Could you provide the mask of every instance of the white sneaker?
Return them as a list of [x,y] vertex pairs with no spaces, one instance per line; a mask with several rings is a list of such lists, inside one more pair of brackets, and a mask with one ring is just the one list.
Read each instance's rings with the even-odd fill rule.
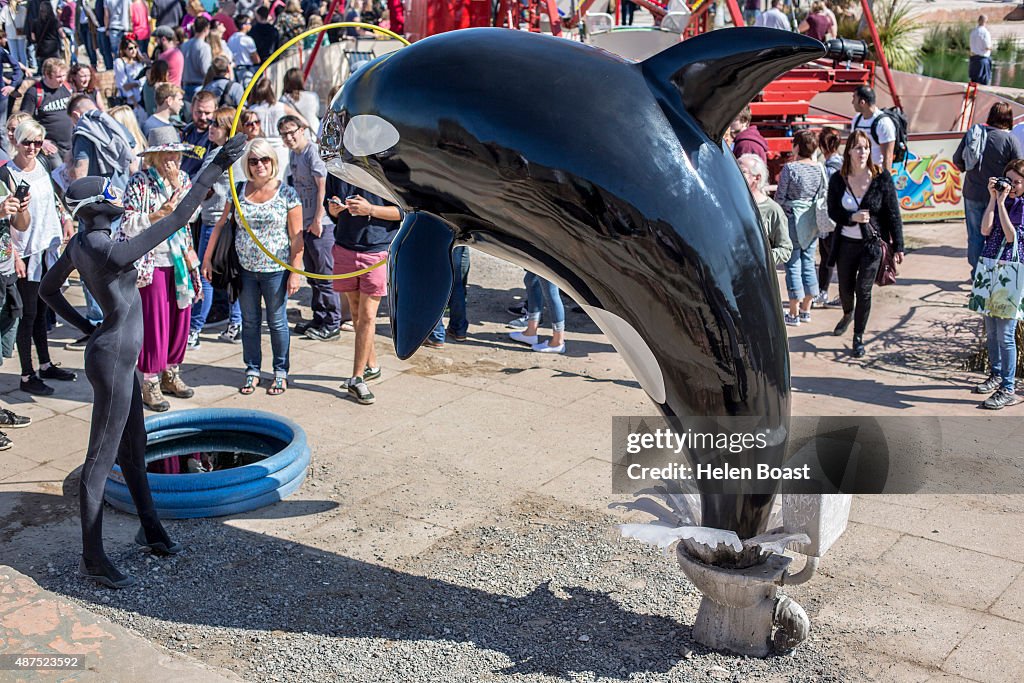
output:
[[548,342],[542,342],[532,345],[532,350],[535,352],[560,354],[565,352],[565,342],[557,346],[550,346]]
[[811,305],[812,308],[824,308],[828,301],[828,297],[827,292],[821,291],[812,298]]
[[188,336],[186,347],[187,349],[192,350],[199,348],[201,344],[199,337],[200,331],[198,330],[190,330]]
[[538,342],[538,335],[526,335],[519,331],[514,331],[509,333],[509,337],[514,341],[532,346],[536,345]]
[[786,325],[793,326],[800,326],[800,318],[796,316],[792,316],[786,312],[784,315],[784,321]]
[[231,343],[240,343],[241,324],[229,324],[227,328],[217,337],[221,341]]

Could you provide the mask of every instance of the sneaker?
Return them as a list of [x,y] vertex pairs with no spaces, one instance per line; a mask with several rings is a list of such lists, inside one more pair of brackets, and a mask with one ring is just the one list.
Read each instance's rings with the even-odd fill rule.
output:
[[820,292],[812,298],[811,303],[811,308],[824,308],[828,301],[827,292]]
[[532,346],[536,345],[538,342],[538,335],[526,335],[518,331],[510,332],[508,337],[514,341]]
[[26,427],[32,422],[31,418],[24,416],[20,416],[9,410],[5,409],[0,409],[0,427],[7,428],[21,428]]
[[446,333],[446,336],[451,339],[457,342],[463,342],[467,341],[468,337],[466,334],[459,335],[452,332],[449,329]]
[[800,318],[797,316],[792,316],[785,312],[784,317],[785,324],[791,326],[799,326],[800,322]]
[[837,296],[833,299],[825,303],[825,307],[830,308],[842,308],[842,303],[840,297]]
[[0,451],[10,449],[13,445],[12,441],[8,438],[6,434],[0,431]]
[[201,345],[199,335],[200,331],[194,329],[189,332],[187,341],[186,348],[190,350],[198,349]]
[[512,329],[525,329],[528,324],[528,319],[526,315],[523,316],[510,321],[506,325],[506,327]]
[[180,374],[180,368],[177,366],[170,366],[160,374],[160,391],[173,396],[186,399],[194,396],[194,390],[185,383]]
[[799,312],[799,319],[801,323],[811,323],[811,314],[808,310],[807,312]]
[[565,348],[565,342],[557,346],[551,346],[546,342],[543,342],[532,345],[532,349],[534,352],[560,354],[564,352]]
[[61,368],[59,363],[52,363],[45,369],[39,370],[38,374],[41,379],[49,379],[61,381],[75,381],[77,377],[75,372]]
[[87,344],[91,337],[91,335],[87,335],[66,344],[64,348],[68,350],[83,350],[86,348]]
[[1000,388],[982,403],[983,408],[991,410],[998,410],[1008,405],[1014,405],[1017,401],[1017,397],[1013,392]]
[[162,393],[159,380],[153,380],[151,381],[143,381],[142,386],[142,398],[144,405],[156,412],[163,412],[168,410],[170,406],[169,402],[165,399]]
[[439,342],[433,339],[426,339],[422,344],[423,347],[437,349],[443,349],[445,345],[443,342]]
[[524,317],[526,316],[528,311],[526,302],[517,303],[510,306],[506,309],[509,314]]
[[223,342],[234,343],[240,343],[241,324],[231,323],[218,337],[218,339]]
[[20,385],[20,390],[30,394],[42,396],[48,396],[54,394],[54,389],[42,381],[37,374],[33,374],[28,380],[21,380]]
[[340,332],[339,328],[329,329],[312,327],[306,330],[305,335],[307,338],[320,341],[328,341],[340,337]]
[[348,381],[347,385],[342,385],[347,388],[348,394],[357,400],[361,404],[368,405],[375,402],[375,398],[372,392],[370,391],[362,377],[353,377]]
[[371,381],[380,379],[381,375],[382,375],[381,368],[372,368],[369,366],[365,367],[363,377],[364,381]]
[[973,389],[973,393],[980,394],[990,394],[998,389],[1001,383],[1001,377],[992,373],[985,381],[977,385]]
[[307,330],[311,329],[313,325],[312,321],[304,321],[293,324],[293,331],[298,334],[303,335],[305,334]]
[[340,331],[349,332],[354,332],[355,330],[354,326],[351,320],[347,321],[341,323],[339,327]]

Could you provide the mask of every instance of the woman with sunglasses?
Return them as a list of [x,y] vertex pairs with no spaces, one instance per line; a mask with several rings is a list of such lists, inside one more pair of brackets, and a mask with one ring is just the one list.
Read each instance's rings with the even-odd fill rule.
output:
[[847,139],[841,170],[830,178],[827,200],[829,217],[836,223],[829,250],[828,265],[837,267],[840,298],[844,314],[832,333],[836,336],[843,336],[852,321],[854,326],[852,355],[858,359],[867,354],[863,338],[870,312],[872,291],[881,259],[880,238],[891,243],[896,263],[901,263],[903,256],[902,224],[896,190],[891,175],[871,159],[871,140],[865,130],[856,130]]
[[[134,372],[143,340],[143,307],[137,284],[135,262],[172,237],[187,222],[215,180],[237,157],[244,143],[241,137],[222,146],[213,163],[198,175],[193,190],[184,195],[175,208],[138,235],[122,242],[112,235],[112,224],[125,215],[119,195],[104,178],[88,177],[73,181],[66,195],[84,229],[71,239],[63,255],[44,279],[39,291],[59,315],[91,337],[85,352],[86,374],[94,392],[88,449],[80,476],[80,500],[83,549],[78,573],[111,588],[124,588],[135,581],[118,570],[104,552],[102,533],[103,491],[116,458],[136,506],[141,525],[134,541],[160,555],[178,554],[183,548],[168,537],[153,504],[145,466],[146,435],[140,385]],[[74,268],[102,306],[104,323],[96,329],[62,296],[61,285]]]
[[145,69],[146,64],[142,58],[137,42],[127,36],[122,38],[118,57],[114,62],[114,81],[118,97],[122,99],[124,103],[138,112],[137,116],[143,116],[145,111],[142,105],[142,93],[143,81],[141,75]]
[[278,101],[272,82],[267,76],[263,76],[253,89],[248,100],[249,104],[248,110],[258,116],[263,134],[273,146],[278,159],[278,166],[283,180],[289,161],[289,152],[278,132],[278,125],[281,118],[287,115],[292,115],[298,117],[304,127],[310,128],[308,122],[296,108],[284,102]]
[[[160,413],[170,408],[164,393],[181,398],[190,398],[194,392],[181,377],[179,367],[184,358],[190,325],[190,310],[201,289],[198,271],[199,262],[194,250],[188,224],[191,219],[181,223],[180,229],[140,258],[137,264],[139,292],[142,300],[143,342],[137,365],[143,375],[142,400],[151,409]],[[180,169],[181,155],[191,147],[180,142],[175,127],[163,126],[152,130],[148,137],[148,147],[140,153],[149,167],[133,175],[126,188],[124,203],[125,213],[120,232],[129,239],[146,232],[152,224],[171,214],[183,195],[191,189],[190,177]]]
[[[270,333],[273,361],[274,380],[267,390],[268,396],[280,395],[287,390],[287,377],[290,365],[290,341],[286,311],[287,298],[300,288],[299,273],[290,272],[265,254],[242,227],[239,218],[239,228],[235,234],[235,244],[242,270],[242,285],[239,301],[241,305],[243,360],[246,366],[245,380],[239,391],[245,396],[254,393],[261,380],[262,350],[260,336],[262,312],[261,303],[266,305],[266,320]],[[246,183],[239,183],[238,192],[242,213],[249,226],[262,245],[279,259],[298,269],[302,269],[304,250],[301,202],[295,190],[278,179],[277,156],[267,139],[258,138],[249,142],[244,157]],[[225,204],[224,212],[211,234],[201,271],[208,281],[212,276],[211,258],[224,225],[232,212],[233,205],[230,199]]]
[[[204,261],[215,225],[219,222],[227,207],[231,206],[229,175],[226,171],[215,183],[201,205],[201,225],[199,241],[198,256],[200,260]],[[200,333],[205,325],[213,302],[214,290],[208,278],[203,276],[201,281],[203,296],[193,305],[188,343],[188,349],[200,348]],[[203,167],[212,162],[214,156],[213,152],[227,141],[235,112],[232,107],[222,107],[215,110],[209,129],[209,138],[210,144]],[[231,302],[228,327],[217,337],[222,342],[236,343],[240,341],[242,317],[239,301]]]
[[[0,175],[8,185],[16,188],[23,183],[28,185],[30,222],[26,230],[12,234],[12,245],[16,254],[15,267],[19,279],[17,285],[22,301],[22,316],[16,339],[21,368],[21,390],[36,395],[50,395],[55,392],[44,380],[74,381],[76,374],[52,364],[49,353],[47,335],[47,306],[39,299],[39,284],[43,276],[57,261],[59,247],[74,234],[72,223],[55,192],[52,181],[45,165],[37,159],[45,137],[45,129],[33,119],[20,122],[15,132],[16,150],[14,158],[0,170]],[[33,367],[32,354],[33,344],[39,360],[38,374]]]

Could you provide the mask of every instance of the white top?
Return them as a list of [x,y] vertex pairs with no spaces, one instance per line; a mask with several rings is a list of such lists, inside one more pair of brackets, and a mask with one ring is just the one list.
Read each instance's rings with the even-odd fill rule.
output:
[[1011,132],[1018,140],[1024,149],[1024,122],[1023,122],[1013,127]]
[[871,128],[878,113],[868,118],[856,116],[854,119],[855,129],[862,130],[866,132],[871,142],[872,154],[872,158],[875,164],[882,165],[883,161],[883,157],[880,146],[882,144],[895,141],[896,137],[896,129],[895,124],[889,116],[883,116],[876,129],[878,139],[877,143],[871,132]]
[[[851,212],[855,212],[859,210],[859,203],[847,187],[842,198],[842,204],[843,208]],[[863,236],[859,225],[843,226],[841,230],[841,236],[846,237],[851,239],[862,240]]]
[[297,102],[295,101],[287,94],[282,95],[280,101],[293,107],[299,112],[309,125],[309,136],[315,136],[319,130],[319,111],[320,101],[316,94],[312,92],[303,90]]
[[25,37],[23,36],[18,36],[16,25],[14,19],[14,15],[9,4],[3,6],[0,10],[0,24],[2,24],[6,35],[10,38],[14,38]]
[[62,226],[56,209],[52,183],[49,175],[38,161],[31,172],[23,172],[12,160],[8,165],[16,185],[24,180],[30,187],[30,200],[29,209],[31,220],[28,229],[24,231],[12,230],[12,242],[18,254],[25,260],[27,269],[27,280],[35,282],[40,281],[43,273],[42,266],[44,259],[49,267],[56,262],[58,249],[62,240]]
[[[125,98],[129,104],[133,106],[142,102],[142,82],[139,78],[139,75],[145,67],[143,63],[139,61],[126,62],[123,58],[119,57],[114,60],[114,70],[115,86],[119,95]],[[130,82],[134,82],[139,86],[126,91],[124,86]]]
[[764,27],[787,31],[791,31],[792,27],[786,14],[777,8],[772,8],[761,14],[756,21],[754,25]]
[[969,37],[971,54],[986,57],[991,57],[992,41],[991,34],[985,26],[976,26],[970,33]]
[[232,54],[234,62],[236,66],[250,66],[253,64],[252,59],[252,55],[257,53],[257,49],[254,40],[246,34],[239,30],[231,35],[227,42],[227,45]]

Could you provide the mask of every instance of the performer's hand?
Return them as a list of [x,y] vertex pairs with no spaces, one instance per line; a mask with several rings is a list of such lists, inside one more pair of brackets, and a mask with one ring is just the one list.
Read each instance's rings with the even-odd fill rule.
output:
[[301,283],[301,279],[298,273],[289,273],[287,284],[287,293],[289,297],[294,294],[300,289]]
[[219,169],[218,176],[232,166],[235,161],[241,157],[245,149],[247,141],[246,135],[240,132],[225,142],[218,151],[210,165]]

